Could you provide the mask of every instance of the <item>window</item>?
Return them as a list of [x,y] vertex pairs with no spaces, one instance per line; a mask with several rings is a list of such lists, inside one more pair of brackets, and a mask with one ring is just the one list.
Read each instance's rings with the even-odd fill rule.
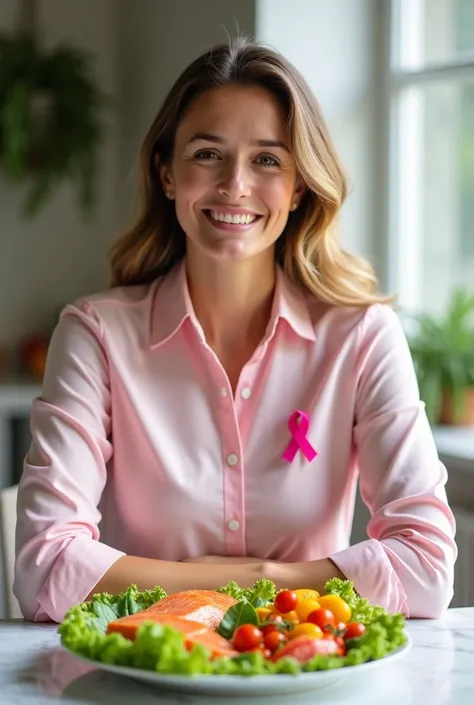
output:
[[391,129],[389,188],[389,211],[390,215],[388,268],[390,289],[399,293],[401,306],[411,311],[421,310],[436,315],[444,312],[453,289],[457,286],[474,286],[474,0],[392,0],[391,7],[390,109]]

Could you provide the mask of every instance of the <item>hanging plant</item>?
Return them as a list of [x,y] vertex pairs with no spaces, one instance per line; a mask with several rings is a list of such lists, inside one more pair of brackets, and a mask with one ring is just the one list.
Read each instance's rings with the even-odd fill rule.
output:
[[[62,45],[49,52],[41,49],[35,35],[34,27],[30,26],[17,35],[0,37],[0,165],[8,182],[17,185],[28,185],[23,211],[25,216],[31,218],[41,210],[62,182],[68,180],[75,184],[80,208],[84,214],[91,214],[96,203],[99,148],[102,140],[101,112],[103,105],[103,97],[90,74],[88,57],[73,47]],[[31,26],[32,5],[31,0],[25,7],[29,9]]]

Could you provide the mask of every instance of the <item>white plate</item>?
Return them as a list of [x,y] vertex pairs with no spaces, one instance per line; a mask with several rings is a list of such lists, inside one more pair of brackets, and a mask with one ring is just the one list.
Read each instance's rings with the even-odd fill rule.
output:
[[347,679],[353,678],[356,674],[363,677],[367,672],[385,668],[405,656],[411,646],[411,639],[407,633],[407,643],[396,651],[381,659],[354,666],[325,671],[320,671],[295,675],[280,674],[276,675],[242,676],[211,675],[185,676],[162,674],[147,670],[108,664],[86,658],[66,649],[71,655],[100,669],[147,683],[162,690],[189,693],[197,695],[209,695],[229,697],[278,695],[296,693],[324,688]]

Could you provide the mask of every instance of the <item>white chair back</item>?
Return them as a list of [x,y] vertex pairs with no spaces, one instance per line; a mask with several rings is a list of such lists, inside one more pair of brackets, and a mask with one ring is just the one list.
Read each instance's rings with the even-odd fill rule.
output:
[[15,535],[17,511],[16,509],[18,486],[17,485],[0,490],[0,551],[2,559],[2,564],[0,567],[0,580],[3,572],[3,590],[5,597],[4,603],[5,603],[4,611],[7,618],[11,618],[22,617],[18,602],[13,593],[14,570],[15,556]]

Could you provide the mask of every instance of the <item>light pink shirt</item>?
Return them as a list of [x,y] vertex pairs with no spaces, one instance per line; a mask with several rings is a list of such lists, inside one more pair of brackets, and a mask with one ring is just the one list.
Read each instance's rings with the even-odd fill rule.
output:
[[[294,562],[331,557],[362,595],[392,611],[416,617],[437,617],[447,608],[453,593],[454,521],[445,497],[446,470],[439,460],[419,394],[407,342],[396,314],[386,305],[374,305],[364,309],[328,306],[296,288],[279,269],[272,314],[264,339],[242,370],[234,398],[226,373],[207,343],[190,301],[183,264],[149,286],[120,288],[83,299],[65,308],[51,342],[42,396],[32,404],[32,441],[19,488],[15,593],[26,618],[61,620],[66,610],[86,597],[106,571],[123,553],[177,562],[198,555],[251,556]],[[318,455],[309,462],[299,450],[291,464],[281,457],[291,438],[287,420],[297,408],[310,414],[308,438]],[[361,494],[371,512],[366,541],[349,547],[357,479],[360,473]]]

